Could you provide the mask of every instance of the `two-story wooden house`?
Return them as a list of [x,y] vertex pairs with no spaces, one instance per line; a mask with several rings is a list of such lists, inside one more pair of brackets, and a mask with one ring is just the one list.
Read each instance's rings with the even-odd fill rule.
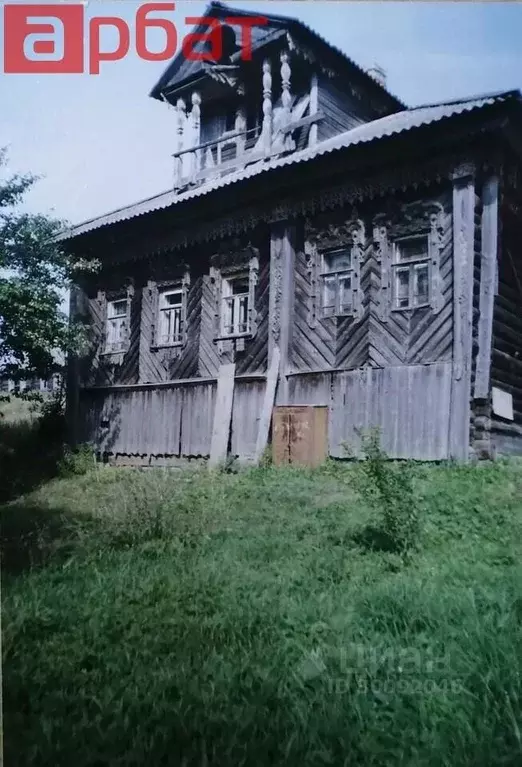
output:
[[[91,441],[101,453],[122,461],[153,463],[210,454],[213,428],[221,403],[216,404],[219,378],[226,372],[233,390],[229,453],[245,460],[255,455],[269,386],[277,384],[276,404],[318,404],[329,406],[329,454],[343,458],[348,444],[358,449],[358,430],[380,426],[383,446],[390,456],[432,460],[522,452],[522,106],[519,92],[507,92],[409,109],[386,90],[379,73],[369,74],[298,21],[269,15],[267,23],[254,29],[251,61],[242,60],[238,27],[225,23],[221,60],[189,61],[178,55],[150,93],[172,110],[173,186],[166,192],[74,227],[61,235],[62,245],[80,256],[100,258],[103,270],[73,291],[71,313],[88,316],[92,330],[90,353],[72,365],[69,410],[77,441]],[[213,2],[206,13],[220,19],[250,15]]]

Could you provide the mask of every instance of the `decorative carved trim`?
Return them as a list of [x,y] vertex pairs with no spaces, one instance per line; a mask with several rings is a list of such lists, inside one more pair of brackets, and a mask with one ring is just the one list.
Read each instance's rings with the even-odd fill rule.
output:
[[[253,338],[257,332],[256,287],[258,283],[259,267],[258,250],[250,246],[246,249],[238,252],[215,254],[211,259],[212,265],[209,272],[210,282],[213,288],[214,316],[214,337],[218,352],[220,355],[226,352],[243,351],[245,347],[245,343]],[[222,289],[223,280],[241,274],[248,274],[249,283],[248,336],[236,338],[222,338],[221,333]],[[250,256],[245,262],[245,255]],[[220,268],[215,264],[221,264]]]
[[[222,275],[220,269],[219,269],[211,265],[209,272],[210,285],[212,290],[214,309],[214,336],[219,338],[221,331],[221,307],[222,285]],[[222,354],[224,350],[224,343],[218,340],[217,347],[218,354]]]
[[[305,217],[344,206],[358,201],[375,199],[394,192],[404,192],[414,187],[422,197],[422,188],[449,181],[460,158],[458,154],[441,159],[438,158],[420,165],[407,165],[391,170],[379,171],[351,183],[344,183],[309,194],[300,199],[294,195],[273,205],[268,204],[264,209],[259,205],[237,211],[233,214],[205,224],[200,220],[167,236],[163,235],[154,244],[151,237],[147,240],[151,243],[149,252],[135,251],[133,255],[129,255],[129,249],[115,257],[108,257],[112,262],[130,259],[139,260],[145,255],[162,254],[185,248],[196,243],[223,239],[244,234],[256,228],[262,223]],[[491,163],[483,163],[483,167],[491,169]]]
[[282,246],[282,241],[278,237],[271,245],[269,304],[269,316],[270,336],[274,346],[279,346],[281,333],[282,302],[283,290],[283,269]]
[[387,321],[390,309],[391,291],[391,247],[388,235],[389,223],[380,217],[375,218],[373,230],[373,245],[376,262],[380,267],[380,286],[378,295],[377,308],[378,318],[383,322]]
[[310,289],[308,299],[308,309],[307,320],[310,328],[315,328],[317,324],[317,311],[318,289],[318,254],[316,244],[307,239],[305,239],[304,250],[306,261],[306,267],[310,285]]
[[356,321],[361,321],[363,313],[363,294],[360,282],[360,271],[364,260],[366,239],[364,222],[359,220],[351,226],[352,246],[352,284],[353,306],[353,316]]
[[315,223],[307,219],[305,223],[305,238],[304,249],[307,271],[310,283],[310,289],[308,299],[308,323],[311,328],[317,327],[317,320],[320,289],[319,285],[322,253],[332,248],[346,246],[350,247],[352,259],[352,272],[353,318],[359,320],[362,316],[363,299],[360,283],[360,271],[362,262],[364,258],[365,234],[364,222],[358,218],[357,210],[353,209],[349,218],[338,222]]
[[[249,308],[248,325],[250,333],[250,337],[253,338],[257,332],[257,314],[255,298],[256,298],[256,288],[258,283],[259,273],[259,261],[256,255],[249,260]],[[240,339],[243,341],[243,349],[244,347],[244,339]],[[236,342],[236,350],[239,350]]]
[[439,209],[435,212],[430,213],[430,231],[428,237],[428,252],[430,260],[430,280],[431,284],[430,303],[431,308],[434,314],[438,314],[442,309],[444,304],[443,293],[443,286],[440,271],[440,257],[443,247],[444,219],[444,210],[442,205],[438,205]]
[[475,163],[467,161],[465,162],[461,162],[455,167],[453,171],[450,175],[451,180],[454,181],[462,179],[467,179],[475,174]]
[[293,52],[304,61],[315,66],[318,70],[325,74],[330,78],[334,78],[337,74],[336,71],[329,68],[323,65],[310,48],[297,43],[295,39],[291,35],[287,33],[287,43],[289,51]]
[[[188,296],[190,285],[190,273],[187,269],[183,274],[183,276],[166,280],[155,281],[149,280],[147,288],[151,302],[151,311],[152,319],[150,331],[150,349],[158,353],[158,358],[165,368],[168,369],[169,364],[173,359],[177,359],[183,352],[186,346],[188,338],[187,317]],[[183,333],[181,342],[164,346],[158,346],[157,329],[157,325],[159,313],[159,305],[160,293],[169,289],[177,290],[182,289],[182,311]]]
[[149,347],[155,347],[156,345],[157,311],[158,307],[158,283],[152,280],[149,280],[146,289],[148,293],[151,307],[151,321],[150,330]]
[[[101,335],[99,345],[99,355],[103,360],[104,367],[114,369],[122,365],[130,345],[132,310],[132,305],[135,294],[134,278],[126,278],[124,281],[124,287],[120,289],[103,291],[98,291],[97,297],[97,301],[100,307],[100,312],[102,319]],[[108,311],[108,303],[116,300],[126,300],[125,343],[124,349],[117,351],[106,351]]]
[[439,313],[443,307],[442,282],[440,272],[440,255],[443,248],[444,220],[444,206],[436,200],[423,200],[405,204],[391,200],[386,207],[386,212],[378,215],[374,220],[374,251],[377,262],[381,268],[381,284],[378,300],[378,315],[380,320],[385,322],[392,305],[392,241],[398,238],[425,234],[428,242],[428,253],[430,273],[430,307],[435,314]]

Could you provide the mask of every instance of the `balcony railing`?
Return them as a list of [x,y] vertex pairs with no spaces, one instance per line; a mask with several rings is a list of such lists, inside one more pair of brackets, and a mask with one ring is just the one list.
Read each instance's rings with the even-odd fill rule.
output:
[[[261,141],[262,132],[259,128],[243,131],[228,131],[219,138],[177,152],[172,155],[174,162],[174,188],[179,189],[188,185],[201,183],[214,177],[220,177],[236,170],[240,170],[255,162],[279,155],[285,151],[283,141]],[[280,130],[284,136],[302,127],[309,126],[322,120],[324,115],[319,111],[314,114],[288,124]]]

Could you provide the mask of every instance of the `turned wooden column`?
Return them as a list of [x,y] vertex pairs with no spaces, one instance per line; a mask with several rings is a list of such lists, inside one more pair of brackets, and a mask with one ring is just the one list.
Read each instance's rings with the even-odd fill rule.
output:
[[265,155],[271,154],[272,136],[272,84],[271,67],[269,59],[263,62],[263,124],[262,128],[263,140],[263,146]]

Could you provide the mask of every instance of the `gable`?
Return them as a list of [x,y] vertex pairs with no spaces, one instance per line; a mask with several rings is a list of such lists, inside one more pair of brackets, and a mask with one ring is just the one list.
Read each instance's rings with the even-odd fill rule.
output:
[[[238,64],[241,59],[241,49],[242,33],[241,26],[228,24],[226,20],[231,17],[260,18],[265,19],[267,23],[263,25],[259,24],[251,27],[252,51],[257,51],[266,43],[275,39],[280,35],[284,35],[285,30],[282,22],[263,14],[236,10],[218,3],[212,2],[205,11],[203,16],[215,18],[234,32],[235,40],[230,57],[224,56],[224,60],[217,62],[187,60],[181,50],[174,58],[150,93],[151,97],[162,100],[162,94],[168,97],[169,93],[190,84],[200,77],[205,75],[209,67]],[[195,35],[208,34],[209,30],[208,25],[200,25],[193,28],[190,33]],[[194,44],[194,49],[199,52],[210,52],[210,46],[203,41]],[[224,53],[226,53],[227,42],[224,38]]]
[[[254,11],[250,12],[227,6],[219,2],[211,2],[203,15],[218,19],[223,25],[230,17],[255,19],[260,17],[266,20],[266,24],[252,26],[252,53],[254,58],[262,55],[263,49],[280,39],[286,37],[291,49],[295,49],[305,59],[330,77],[341,77],[343,81],[352,83],[355,88],[366,90],[369,98],[376,108],[376,117],[395,112],[406,107],[403,103],[389,92],[384,86],[361,68],[347,56],[297,19]],[[240,44],[242,40],[241,25],[234,25],[235,41],[236,45],[231,55],[221,62],[201,61],[187,61],[181,50],[174,58],[151,91],[149,95],[159,100],[175,101],[174,93],[198,81],[208,79],[210,70],[220,66],[238,66],[249,62],[242,62]],[[192,34],[205,33],[209,31],[207,25],[193,28]],[[210,51],[209,46],[202,42],[195,46],[197,51]]]

